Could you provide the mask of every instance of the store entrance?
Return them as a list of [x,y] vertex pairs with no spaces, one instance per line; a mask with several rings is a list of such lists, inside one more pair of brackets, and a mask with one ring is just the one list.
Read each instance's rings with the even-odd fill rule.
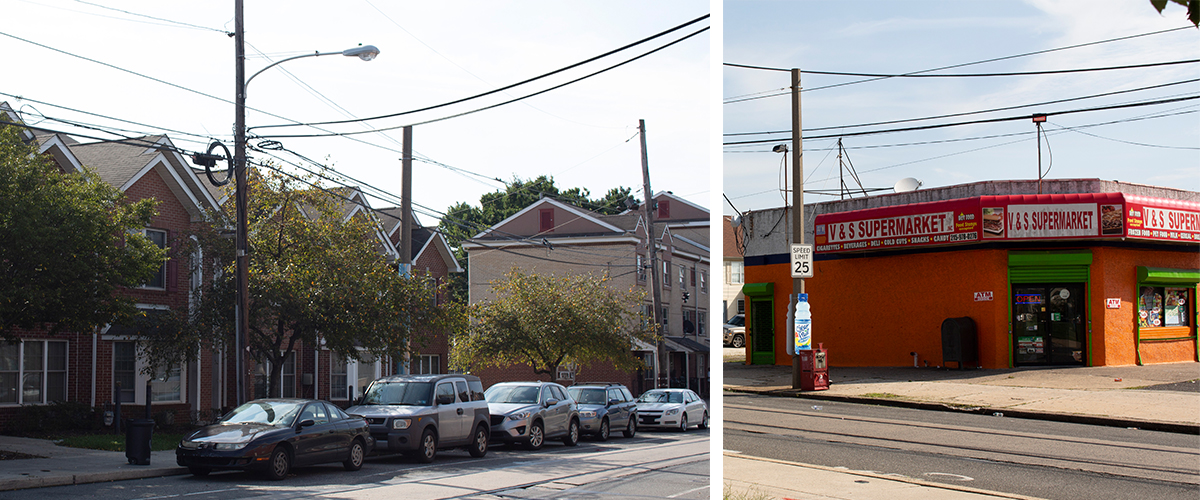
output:
[[750,318],[747,330],[751,343],[751,364],[766,364],[770,365],[775,363],[775,356],[774,349],[775,345],[773,317],[774,311],[774,301],[770,299],[752,299],[750,307]]
[[1013,318],[1014,364],[1018,366],[1041,365],[1086,365],[1086,310],[1083,284],[1027,285],[1014,285],[1012,298]]

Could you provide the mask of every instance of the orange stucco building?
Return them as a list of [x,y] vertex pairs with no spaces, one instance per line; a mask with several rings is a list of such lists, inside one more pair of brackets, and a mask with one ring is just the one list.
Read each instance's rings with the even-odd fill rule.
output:
[[[1196,296],[1200,272],[1200,193],[1095,180],[1042,181],[1043,195],[1033,194],[1034,181],[986,182],[852,200],[806,205],[806,243],[815,245],[814,275],[804,282],[812,312],[812,342],[825,345],[832,366],[948,366],[979,366],[987,368],[1046,365],[1124,365],[1198,360]],[[747,234],[744,293],[747,299],[747,363],[791,365],[789,299],[792,289],[789,224],[776,222],[791,215],[784,208],[746,214],[743,224]],[[976,353],[951,353],[941,328],[946,319],[968,317],[975,326]]]

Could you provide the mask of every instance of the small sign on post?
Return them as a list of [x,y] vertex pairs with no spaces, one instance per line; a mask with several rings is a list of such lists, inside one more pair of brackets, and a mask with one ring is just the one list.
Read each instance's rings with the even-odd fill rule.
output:
[[813,278],[813,245],[791,244],[791,274],[792,278]]

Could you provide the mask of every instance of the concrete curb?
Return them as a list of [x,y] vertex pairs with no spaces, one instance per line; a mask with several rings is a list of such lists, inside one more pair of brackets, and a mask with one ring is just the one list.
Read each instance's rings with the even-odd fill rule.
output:
[[29,476],[24,478],[0,480],[0,491],[6,491],[55,486],[73,485],[159,477],[188,474],[188,469],[181,467],[171,468],[133,469],[99,472],[41,476]]
[[802,392],[794,389],[758,390],[751,388],[735,388],[725,387],[726,392],[754,394],[777,397],[791,397],[805,399],[866,404],[917,409],[989,415],[1000,413],[1005,417],[1041,420],[1104,426],[1133,428],[1174,433],[1200,435],[1200,425],[1182,423],[1150,421],[1116,418],[1092,415],[1055,413],[985,407],[958,407],[944,403],[825,394],[810,392]]

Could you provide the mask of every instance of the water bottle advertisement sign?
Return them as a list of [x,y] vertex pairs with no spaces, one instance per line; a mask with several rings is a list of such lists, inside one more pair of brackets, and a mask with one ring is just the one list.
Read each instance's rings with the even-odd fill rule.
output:
[[794,324],[793,328],[795,339],[794,343],[797,355],[803,350],[811,350],[812,346],[811,314],[808,302],[808,298],[807,294],[797,294],[796,308],[794,316]]

